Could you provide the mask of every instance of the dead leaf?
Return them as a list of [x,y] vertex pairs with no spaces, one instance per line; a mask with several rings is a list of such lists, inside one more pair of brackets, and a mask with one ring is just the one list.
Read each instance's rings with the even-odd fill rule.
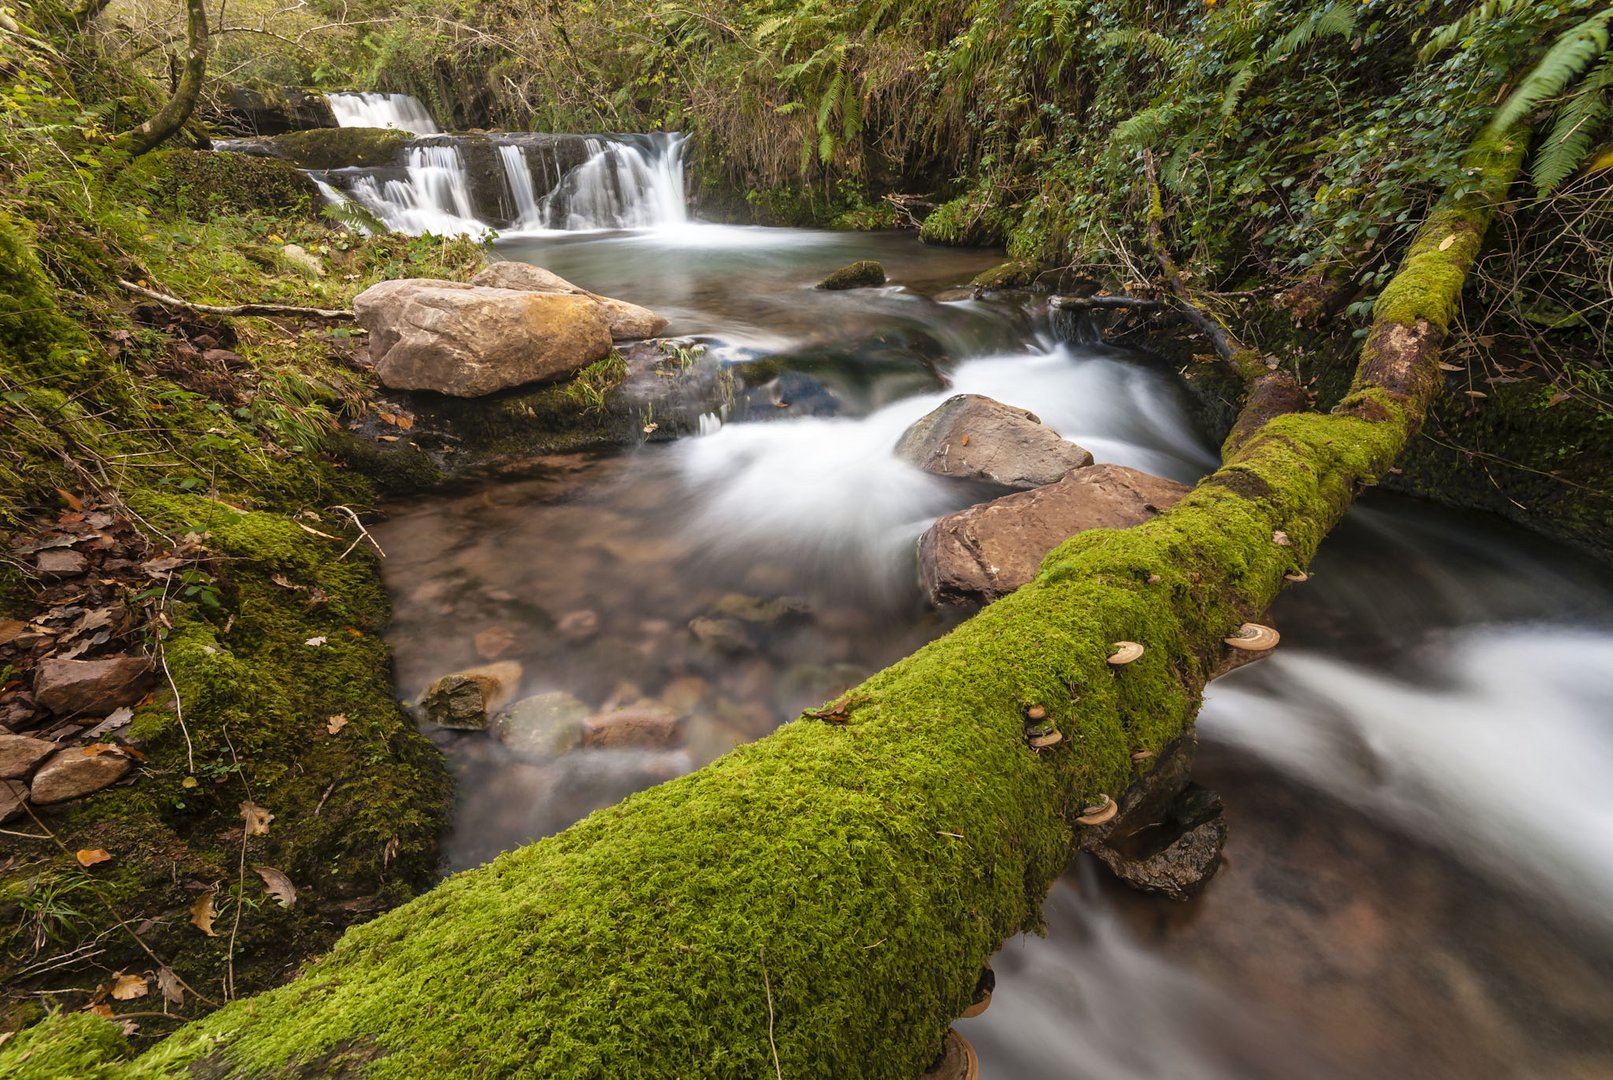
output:
[[375,438],[379,441],[391,443],[399,441],[401,437],[394,435],[379,435]]
[[75,856],[79,864],[86,868],[109,861],[114,857],[104,849],[81,849],[77,851]]
[[1481,391],[1473,390],[1469,390],[1464,392],[1468,396],[1474,398],[1485,398],[1489,395]]
[[26,631],[26,626],[24,622],[13,619],[0,620],[0,645],[8,644]]
[[145,996],[148,992],[149,988],[147,979],[140,975],[125,975],[120,972],[113,975],[110,995],[113,999],[123,1001],[133,1000]]
[[57,487],[57,492],[70,507],[75,511],[81,511],[85,508],[82,500],[65,490]]
[[125,726],[131,722],[133,717],[133,710],[126,706],[115,710],[99,724],[87,732],[85,738],[96,738],[108,732]]
[[102,742],[86,746],[82,748],[82,753],[88,757],[97,757],[106,754],[115,753],[119,753],[119,747],[114,744]]
[[329,717],[327,724],[327,730],[330,735],[337,735],[348,722],[348,718],[343,714],[336,714]]
[[970,441],[970,435],[965,435],[960,438],[960,445],[965,447],[969,445]]
[[182,983],[172,969],[166,966],[160,966],[157,971],[156,975],[158,986],[167,1002],[177,1007],[182,1007],[184,1003],[184,991]]
[[316,647],[324,645],[328,639],[326,636],[316,636],[310,638],[305,641],[305,645]]
[[1293,543],[1287,533],[1281,530],[1273,532],[1272,540],[1275,545],[1287,547]]
[[270,580],[276,585],[289,590],[298,591],[306,591],[307,586],[298,585],[292,582],[284,574],[273,574]]
[[1570,399],[1571,395],[1562,391],[1557,391],[1546,401],[1546,407],[1551,407]]
[[265,866],[254,867],[255,872],[262,878],[271,897],[284,908],[293,908],[297,899],[297,890],[287,876],[276,868]]
[[1446,251],[1456,242],[1457,238],[1456,234],[1451,234],[1442,240],[1438,247],[1439,251]]
[[268,835],[270,822],[274,819],[274,814],[250,800],[245,800],[240,805],[240,815],[246,824],[246,836],[259,836]]
[[1438,366],[1440,370],[1450,372],[1461,371],[1465,369],[1462,366],[1445,362],[1440,362]]
[[210,889],[199,897],[190,909],[191,915],[190,922],[206,935],[210,937],[220,936],[213,930],[213,924],[218,915],[215,905],[216,890]]
[[91,1004],[85,1006],[82,1011],[110,1019],[114,1017],[113,1009],[109,1006],[104,1004]]

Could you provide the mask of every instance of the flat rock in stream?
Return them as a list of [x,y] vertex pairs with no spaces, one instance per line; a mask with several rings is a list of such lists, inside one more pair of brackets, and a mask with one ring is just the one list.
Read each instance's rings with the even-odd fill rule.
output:
[[591,711],[587,705],[570,694],[556,691],[521,699],[496,717],[491,728],[504,745],[518,752],[546,756],[557,756],[580,746],[583,742],[585,725]]
[[430,686],[421,700],[421,706],[428,720],[441,727],[459,730],[481,730],[487,728],[489,713],[495,713],[511,700],[521,680],[523,671],[521,665],[513,661],[502,661],[445,675]]
[[668,320],[647,308],[624,301],[591,293],[547,270],[532,264],[506,260],[491,264],[471,279],[472,285],[544,293],[556,293],[586,296],[598,303],[604,312],[613,342],[640,340],[658,335],[667,327]]
[[427,390],[458,397],[479,397],[504,389],[569,375],[610,353],[613,338],[602,306],[589,296],[492,288],[428,279],[399,279],[381,282],[359,294],[353,301],[355,320],[371,334],[371,351],[381,383],[393,389]]
[[894,447],[897,456],[928,472],[942,476],[982,480],[1023,491],[1053,483],[1073,469],[1092,465],[1092,454],[1043,424],[1034,414],[973,393],[954,396],[909,427]]
[[1057,482],[980,504],[939,519],[919,540],[920,572],[931,603],[942,605],[991,602],[1032,580],[1048,552],[1069,537],[1093,528],[1123,528],[1146,521],[1170,506],[1190,490],[1186,485],[1118,465],[1099,465],[1073,470]]

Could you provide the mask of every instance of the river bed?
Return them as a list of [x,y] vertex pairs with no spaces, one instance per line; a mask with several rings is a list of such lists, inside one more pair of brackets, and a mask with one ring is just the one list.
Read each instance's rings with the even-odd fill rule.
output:
[[[1366,498],[1318,554],[1312,581],[1289,590],[1272,611],[1285,640],[1277,655],[1222,679],[1207,694],[1198,778],[1224,796],[1232,832],[1223,869],[1199,898],[1181,905],[1126,892],[1081,858],[1049,896],[1047,937],[1017,937],[1001,950],[993,1008],[959,1027],[979,1050],[984,1078],[1613,1076],[1613,728],[1613,581],[1604,569],[1499,522],[1385,496]],[[1012,299],[976,300],[955,289],[1000,255],[924,248],[909,235],[859,235],[685,224],[659,231],[518,237],[501,243],[502,255],[536,262],[590,289],[657,308],[720,364],[775,364],[776,409],[678,442],[552,459],[532,477],[394,508],[376,536],[386,551],[400,696],[413,698],[441,674],[491,660],[521,664],[520,694],[567,693],[591,709],[648,703],[686,715],[682,744],[658,750],[576,750],[557,758],[515,750],[484,734],[437,733],[458,775],[459,804],[444,869],[461,869],[559,829],[632,791],[690,770],[830,697],[946,630],[958,617],[928,610],[915,579],[912,543],[934,518],[989,494],[918,472],[889,454],[905,427],[953,393],[978,392],[1030,410],[1098,457],[1190,482],[1215,464],[1213,447],[1193,426],[1175,373],[1144,357],[1056,340],[1043,312]],[[886,288],[834,294],[810,288],[825,273],[856,258],[880,258],[892,279]],[[783,598],[782,616],[749,622],[743,641],[701,640],[692,621]]]

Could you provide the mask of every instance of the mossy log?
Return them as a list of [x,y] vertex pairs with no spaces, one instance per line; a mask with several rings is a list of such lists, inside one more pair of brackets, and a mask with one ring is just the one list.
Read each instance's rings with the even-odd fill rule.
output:
[[[1132,530],[1085,532],[1051,552],[1036,580],[841,698],[691,775],[641,793],[550,838],[453,877],[425,896],[346,935],[329,955],[288,986],[229,1006],[172,1036],[132,1063],[91,1067],[73,1057],[79,1075],[177,1076],[916,1077],[935,1056],[946,1028],[968,1005],[980,967],[1009,935],[1039,924],[1042,899],[1076,845],[1080,810],[1140,778],[1136,750],[1161,750],[1194,722],[1205,682],[1224,658],[1223,638],[1268,607],[1290,572],[1303,568],[1360,488],[1389,468],[1439,387],[1434,361],[1447,317],[1490,218],[1518,169],[1520,147],[1491,145],[1473,151],[1474,190],[1431,218],[1379,309],[1353,394],[1333,415],[1284,414],[1267,421],[1173,509]],[[47,1024],[0,1050],[0,1066],[26,1052],[69,1055]],[[1026,745],[1026,716],[1040,705],[1065,738],[1041,753]],[[1144,656],[1123,668],[1105,662],[1116,639],[1144,643]]]

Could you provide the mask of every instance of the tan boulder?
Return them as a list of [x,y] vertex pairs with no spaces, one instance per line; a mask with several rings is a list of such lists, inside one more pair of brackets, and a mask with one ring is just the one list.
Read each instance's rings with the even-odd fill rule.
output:
[[23,779],[43,760],[59,749],[57,745],[47,740],[12,734],[0,735],[0,779]]
[[150,659],[134,656],[121,656],[94,660],[49,659],[41,661],[35,670],[34,697],[39,704],[61,717],[84,715],[103,716],[122,706],[135,704],[154,684]]
[[86,753],[84,748],[73,747],[60,751],[44,763],[34,776],[30,788],[29,800],[36,804],[51,804],[84,797],[110,786],[127,774],[133,766],[130,759],[119,753]]
[[1058,482],[980,504],[939,519],[921,538],[919,548],[920,571],[931,602],[940,605],[992,601],[1032,580],[1046,555],[1066,538],[1093,528],[1123,528],[1146,521],[1173,504],[1190,490],[1186,485],[1121,466],[1099,465],[1070,471]]
[[1040,422],[1036,415],[981,395],[964,394],[953,397],[909,427],[895,446],[896,455],[935,475],[984,480],[1007,487],[1027,489],[1053,483],[1072,469],[1092,465],[1092,454]]
[[479,730],[487,727],[489,716],[496,713],[511,701],[519,687],[523,674],[522,664],[514,661],[502,661],[466,669],[441,677],[428,688],[420,702],[428,719],[442,727],[463,730]]
[[518,261],[499,261],[488,266],[471,279],[471,285],[547,293],[566,293],[591,297],[604,308],[613,341],[639,340],[656,336],[668,326],[665,318],[642,306],[592,293],[541,267]]
[[379,283],[354,298],[355,320],[371,333],[371,351],[381,383],[394,389],[429,390],[460,397],[476,397],[519,385],[567,376],[610,353],[611,333],[602,306],[587,296],[487,288],[425,279],[401,279]]

